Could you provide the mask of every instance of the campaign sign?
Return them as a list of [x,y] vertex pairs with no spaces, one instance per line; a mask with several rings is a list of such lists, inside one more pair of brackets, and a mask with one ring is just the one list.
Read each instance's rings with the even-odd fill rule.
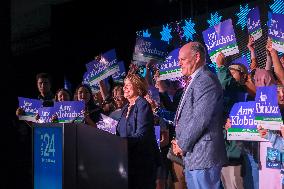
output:
[[83,101],[65,101],[61,102],[55,102],[54,107],[54,111],[56,114],[58,118],[58,122],[61,123],[68,123],[77,122],[81,123],[83,121],[84,117],[84,113],[85,105]]
[[110,133],[112,134],[116,134],[116,127],[118,123],[119,122],[115,120],[110,117],[107,116],[103,114],[101,114],[101,120],[97,122],[97,128]]
[[34,127],[33,137],[34,141],[33,145],[34,153],[33,163],[34,165],[34,189],[62,189],[63,170],[62,166],[63,166],[62,148],[63,150],[62,137],[62,128],[58,127],[43,127],[41,124],[40,127]]
[[52,117],[54,114],[54,108],[52,107],[43,107],[38,109],[38,113],[40,118],[38,122],[41,123],[51,123],[52,121]]
[[160,148],[160,126],[154,126],[155,128],[155,134],[157,143],[159,148]]
[[266,168],[281,169],[281,164],[282,166],[281,159],[281,154],[279,150],[269,147],[267,147],[266,164]]
[[227,135],[227,139],[230,140],[239,140],[260,141],[266,141],[265,139],[261,138],[259,133],[258,132],[255,122],[254,115],[255,102],[254,101],[251,101],[247,102],[243,102],[235,103],[231,110],[230,114],[231,124],[231,128],[228,129]]
[[255,107],[255,118],[257,125],[261,126],[266,129],[273,130],[280,130],[280,127],[283,123],[280,111],[277,100],[277,86],[273,85],[274,86],[270,86],[258,87],[256,93],[255,102],[256,100]]
[[24,120],[29,121],[36,122],[35,117],[38,112],[38,110],[41,106],[42,108],[42,102],[41,100],[25,98],[23,97],[18,97],[19,105],[19,107],[23,109],[25,113],[24,114],[19,116],[19,120]]
[[221,52],[226,56],[234,55],[235,54],[239,53],[238,47],[231,19],[228,19],[202,32],[205,44],[208,50],[209,55],[212,62],[216,62],[217,57],[219,53],[220,52]]
[[269,37],[272,39],[272,47],[276,50],[280,52],[284,53],[284,15],[282,14],[274,14],[272,13],[269,19],[270,19],[268,22],[269,25],[268,32]]
[[87,69],[89,76],[89,81],[90,85],[93,85],[104,79],[105,79],[110,76],[119,71],[119,67],[117,63],[116,54],[114,49],[111,50],[107,52],[102,55],[99,61],[94,60],[86,64]]
[[261,37],[262,36],[262,32],[260,18],[259,8],[257,7],[254,8],[249,11],[247,18],[247,23],[248,33],[253,37],[255,41]]
[[153,59],[159,62],[163,61],[167,54],[167,43],[163,41],[152,38],[146,37],[140,37],[140,36],[136,38],[136,42],[134,51],[133,55],[133,59],[135,64],[140,65],[144,64],[144,65],[148,62]]
[[123,81],[126,75],[126,71],[125,66],[123,61],[121,61],[117,63],[119,68],[118,71],[119,72],[117,72],[112,75],[113,80],[117,82],[123,83]]
[[179,52],[180,48],[176,48],[178,49],[175,49],[169,53],[164,62],[161,63],[159,67],[159,72],[160,76],[159,78],[160,80],[173,79],[182,76],[181,69],[179,65],[179,59],[178,61]]

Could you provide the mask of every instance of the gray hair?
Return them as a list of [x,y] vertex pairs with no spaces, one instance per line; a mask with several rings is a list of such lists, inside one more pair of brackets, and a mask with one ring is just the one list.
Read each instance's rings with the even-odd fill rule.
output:
[[201,60],[205,62],[206,60],[206,52],[204,47],[201,43],[197,42],[191,42],[191,49],[194,53],[199,52],[200,54],[200,56]]

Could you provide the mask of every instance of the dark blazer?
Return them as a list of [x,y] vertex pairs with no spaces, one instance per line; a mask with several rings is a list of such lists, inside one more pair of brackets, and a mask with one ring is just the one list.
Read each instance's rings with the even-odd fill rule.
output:
[[206,66],[203,66],[191,82],[190,87],[184,94],[184,101],[179,105],[180,111],[178,109],[175,121],[176,125],[176,135],[177,143],[184,153],[184,159],[185,167],[190,170],[210,168],[214,166],[221,166],[225,164],[227,160],[226,157],[225,145],[222,131],[223,127],[222,123],[223,115],[223,99],[222,88],[218,79]]
[[138,97],[134,105],[131,109],[127,119],[126,116],[127,110],[129,105],[124,106],[122,110],[122,115],[117,126],[117,133],[119,136],[127,138],[128,142],[128,172],[129,188],[154,188],[155,184],[156,174],[156,168],[160,162],[160,155],[157,144],[155,136],[154,125],[154,118],[152,110],[150,105],[143,97]]

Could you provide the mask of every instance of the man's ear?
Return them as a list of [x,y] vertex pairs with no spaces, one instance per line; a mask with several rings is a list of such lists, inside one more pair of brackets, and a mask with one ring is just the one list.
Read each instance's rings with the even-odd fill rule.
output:
[[196,62],[200,62],[201,57],[199,52],[196,52],[195,56]]

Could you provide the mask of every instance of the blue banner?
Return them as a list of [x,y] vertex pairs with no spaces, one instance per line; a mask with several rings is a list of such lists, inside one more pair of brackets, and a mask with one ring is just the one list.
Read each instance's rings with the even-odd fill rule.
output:
[[84,102],[80,101],[64,101],[62,102],[55,102],[54,107],[54,111],[56,114],[58,118],[59,123],[63,123],[78,122],[82,122],[84,118],[84,112],[85,106]]
[[231,110],[230,115],[231,123],[232,127],[228,129],[227,134],[227,140],[239,140],[258,141],[266,141],[266,139],[261,138],[261,137],[257,129],[254,112],[255,107],[255,103],[254,101],[250,101],[248,102],[243,102],[235,103]]
[[63,177],[62,173],[63,167],[62,152],[63,154],[62,148],[63,150],[62,141],[62,128],[58,127],[43,127],[42,125],[39,127],[34,127],[34,142],[33,146],[34,150],[34,189],[62,189],[62,181]]
[[134,52],[133,57],[134,62],[140,65],[143,64],[147,64],[145,63],[150,62],[151,59],[153,59],[159,62],[163,61],[167,54],[167,43],[163,41],[148,37],[144,38],[145,37],[137,37],[136,42],[135,48]]
[[36,122],[35,117],[38,112],[38,110],[41,106],[42,108],[42,102],[41,100],[25,98],[23,97],[18,97],[19,105],[20,108],[24,110],[24,115],[20,115],[19,118],[19,120],[24,120],[29,121]]
[[52,116],[55,114],[54,109],[53,107],[41,107],[43,108],[39,108],[38,112],[40,119],[39,118],[39,123],[51,123],[52,121]]
[[231,110],[230,115],[232,126],[232,128],[252,129],[257,129],[255,122],[254,115],[255,102],[254,101],[250,101],[248,102],[243,102],[235,103]]
[[101,56],[99,61],[95,60],[92,61],[86,64],[87,71],[89,76],[89,81],[90,85],[94,85],[100,81],[112,75],[117,72],[118,72],[119,68],[118,64],[117,63],[116,54],[114,49],[111,50],[107,52],[102,55]]
[[219,52],[221,52],[226,56],[233,55],[239,53],[239,52],[234,31],[231,19],[228,19],[202,32],[205,44],[208,50],[208,53],[212,62],[215,62]]
[[262,126],[267,129],[278,130],[280,130],[280,126],[282,125],[282,118],[279,107],[278,108],[277,91],[277,86],[273,85],[274,86],[270,86],[258,87],[256,93],[255,102],[256,100],[255,109],[255,119],[257,122],[257,124]]
[[118,72],[114,73],[112,76],[113,80],[117,82],[123,83],[123,81],[126,75],[126,71],[125,66],[123,61],[119,61],[118,64],[119,68]]
[[251,9],[249,13],[248,12],[247,21],[247,26],[249,34],[253,36],[254,40],[255,40],[259,39],[262,35],[262,32],[260,18],[259,9],[260,8],[256,7],[252,9]]
[[179,65],[179,59],[178,61],[179,52],[180,48],[177,48],[170,52],[166,58],[166,60],[162,63],[160,64],[159,69],[160,76],[159,78],[160,80],[173,79],[182,76],[181,69]]
[[273,14],[273,13],[269,15],[270,19],[268,22],[268,34],[269,36],[272,40],[272,47],[276,50],[280,52],[284,53],[284,15],[282,14]]

